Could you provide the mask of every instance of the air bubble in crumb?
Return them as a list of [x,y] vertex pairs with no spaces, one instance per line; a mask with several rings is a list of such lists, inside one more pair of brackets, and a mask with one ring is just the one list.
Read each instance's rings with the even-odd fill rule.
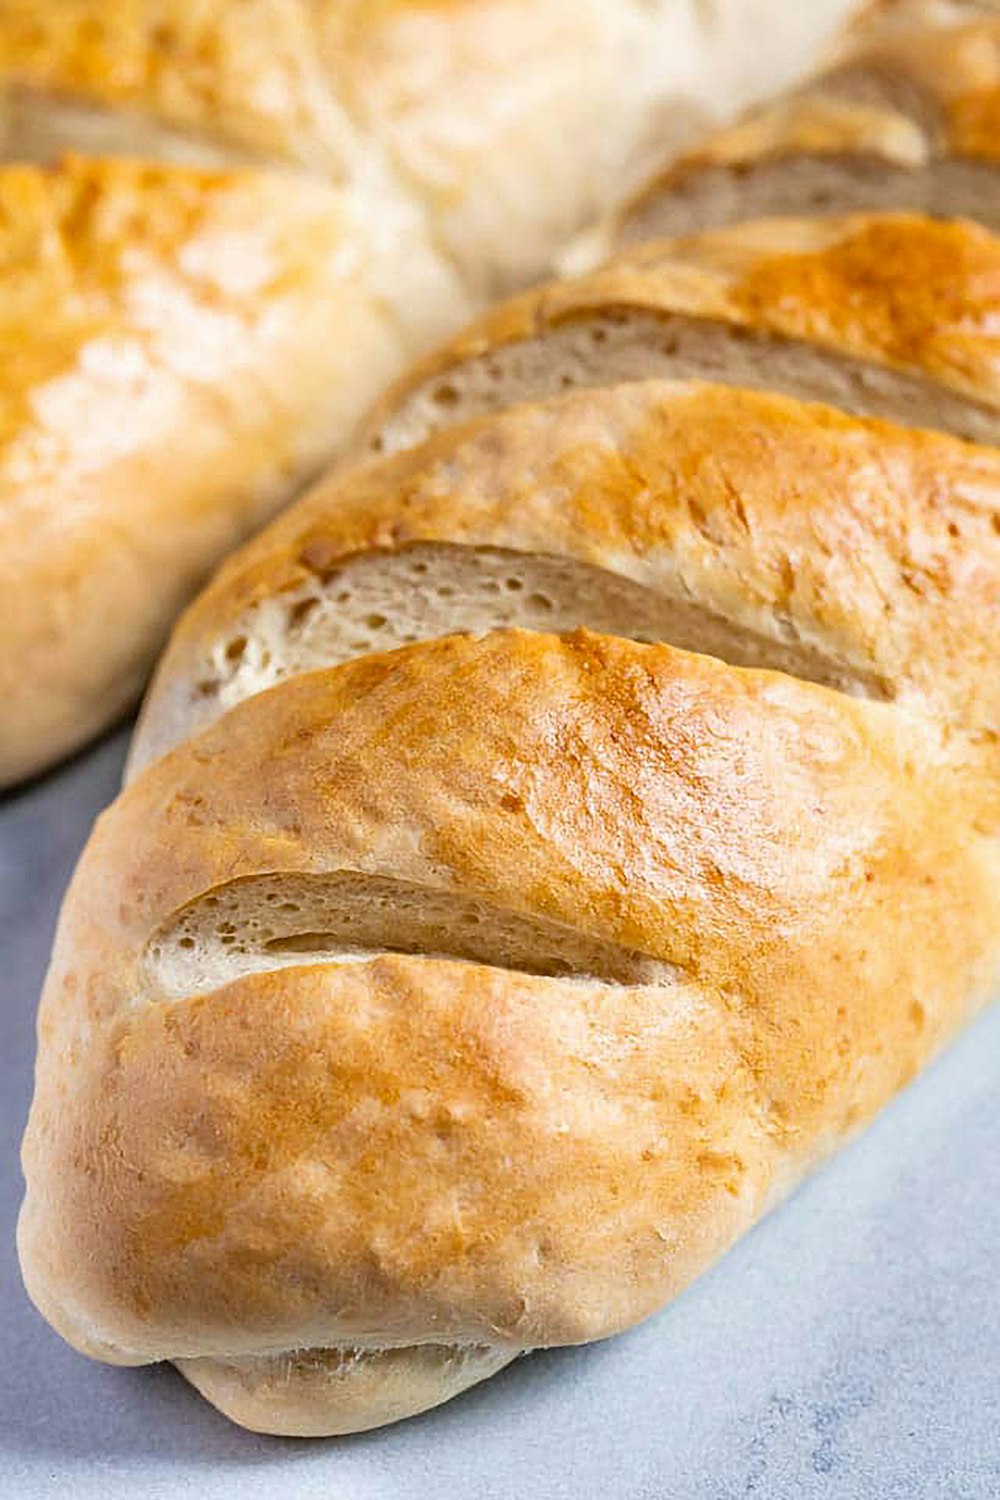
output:
[[318,598],[311,596],[296,603],[289,611],[288,619],[290,628],[300,628],[318,607],[320,602]]

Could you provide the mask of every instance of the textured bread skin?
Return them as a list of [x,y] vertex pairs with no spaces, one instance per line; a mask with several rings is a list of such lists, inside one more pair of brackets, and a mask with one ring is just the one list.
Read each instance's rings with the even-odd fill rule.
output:
[[105,127],[116,149],[128,150],[139,130],[160,131],[166,144],[269,160],[341,173],[364,147],[324,74],[307,8],[295,0],[257,0],[223,6],[196,0],[154,4],[144,0],[65,0],[41,7],[33,0],[5,0],[0,9],[0,69],[12,102],[6,127],[18,153],[52,149],[52,132],[62,128],[59,107],[75,105]]
[[[231,559],[178,624],[149,694],[131,750],[132,775],[253,691],[302,669],[300,634],[325,610],[334,620],[352,561],[366,555],[387,560],[427,545],[508,551],[514,575],[520,558],[543,552],[621,576],[660,596],[685,602],[731,628],[730,650],[743,633],[760,643],[762,660],[827,682],[867,696],[927,707],[974,732],[1000,732],[1000,702],[992,669],[1000,618],[1000,452],[768,395],[713,386],[642,382],[580,393],[481,419],[380,464],[335,473]],[[497,598],[497,625],[531,605],[520,591]],[[271,659],[265,672],[254,644],[267,621]],[[386,596],[374,642],[392,628],[392,598]],[[418,583],[433,588],[433,561]],[[242,642],[238,664],[230,645]]]
[[[567,237],[619,199],[655,137],[659,150],[679,146],[712,111],[759,94],[813,51],[848,1],[824,0],[806,16],[787,15],[743,61],[742,31],[776,10],[775,0],[730,0],[710,17],[691,0],[354,0],[0,0],[0,163],[0,209],[1,316],[11,349],[5,380],[6,455],[0,452],[0,520],[8,562],[0,566],[14,625],[0,640],[0,685],[12,706],[0,729],[0,788],[48,767],[134,703],[168,624],[212,564],[290,498],[315,469],[336,456],[372,396],[414,356],[460,325],[489,294],[537,278]],[[206,220],[230,214],[228,237],[198,228],[197,194]],[[106,370],[110,339],[129,346],[117,375]],[[70,382],[84,410],[103,409],[86,422],[65,397]],[[122,416],[127,379],[141,395]],[[232,321],[225,354],[218,348],[222,318]],[[169,370],[152,358],[164,344],[173,351]],[[110,265],[116,285],[94,290]]]
[[[710,332],[723,349],[710,366],[681,368],[682,375],[718,369],[718,378],[741,380],[727,373],[752,340],[764,385],[783,386],[776,348],[783,345],[804,370],[819,357],[851,372],[858,388],[855,410],[872,410],[871,371],[883,369],[903,378],[893,407],[903,421],[952,427],[959,435],[994,442],[1000,437],[1000,383],[994,313],[1000,292],[1000,238],[969,222],[935,222],[910,214],[817,219],[784,218],[739,225],[676,241],[656,241],[622,253],[593,272],[543,286],[497,307],[401,378],[378,404],[358,437],[360,453],[391,452],[476,409],[458,399],[473,372],[515,348],[538,350],[542,375],[518,394],[525,400],[548,394],[571,381],[545,352],[561,330],[583,328],[605,344],[615,325],[637,316],[661,325],[668,356],[679,327]],[[596,351],[593,382],[603,384],[608,354]],[[635,366],[640,377],[659,372],[647,360]]]
[[991,3],[942,4],[934,0],[902,0],[864,10],[831,54],[826,68],[800,87],[710,138],[654,176],[592,246],[640,241],[654,235],[687,233],[763,213],[796,212],[808,207],[842,212],[894,206],[942,215],[967,214],[1000,229],[1000,8]]
[[[352,205],[320,180],[70,159],[57,169],[11,168],[0,174],[0,276],[7,292],[0,313],[0,338],[6,351],[0,445],[0,583],[5,601],[0,683],[5,710],[0,743],[0,785],[17,781],[76,748],[134,701],[174,615],[218,558],[287,500],[330,454],[330,434],[346,432],[404,355],[450,323],[457,292],[415,242],[409,280],[386,298],[384,258]],[[354,352],[368,351],[360,370]]]

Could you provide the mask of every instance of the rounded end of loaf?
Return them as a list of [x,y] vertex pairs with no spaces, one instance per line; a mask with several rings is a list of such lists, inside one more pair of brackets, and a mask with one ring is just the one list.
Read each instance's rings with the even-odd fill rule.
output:
[[260,1434],[291,1437],[331,1437],[363,1432],[415,1416],[445,1402],[498,1372],[523,1351],[487,1346],[419,1345],[385,1350],[367,1350],[342,1347],[235,1359],[199,1358],[175,1361],[177,1368],[205,1399],[236,1424]]
[[109,1365],[133,1367],[149,1363],[147,1358],[121,1347],[105,1336],[103,1327],[113,1327],[114,1315],[109,1309],[90,1309],[91,1317],[71,1305],[72,1286],[61,1263],[63,1247],[56,1247],[42,1208],[29,1195],[21,1207],[16,1226],[16,1247],[23,1285],[30,1301],[40,1315],[69,1346],[86,1357]]

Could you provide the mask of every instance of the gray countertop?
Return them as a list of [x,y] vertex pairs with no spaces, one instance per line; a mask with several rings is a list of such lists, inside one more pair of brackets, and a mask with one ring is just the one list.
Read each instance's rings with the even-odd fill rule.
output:
[[338,1500],[425,1500],[431,1494],[501,1500],[585,1500],[589,1496],[642,1500],[734,1500],[745,1495],[775,1500],[981,1500],[1000,1495],[1000,1006],[973,1030],[854,1145],[752,1234],[672,1308],[628,1336],[593,1348],[532,1356],[445,1408],[382,1433],[327,1444],[268,1440],[242,1433],[217,1416],[168,1368],[126,1372],[91,1364],[67,1349],[32,1310],[21,1287],[12,1240],[20,1186],[16,1154],[30,1093],[34,1008],[61,893],[95,814],[113,796],[125,747],[121,736],[0,807],[0,931],[3,935],[0,1100],[4,1114],[0,1307],[4,1321],[0,1408],[0,1497],[226,1496]]

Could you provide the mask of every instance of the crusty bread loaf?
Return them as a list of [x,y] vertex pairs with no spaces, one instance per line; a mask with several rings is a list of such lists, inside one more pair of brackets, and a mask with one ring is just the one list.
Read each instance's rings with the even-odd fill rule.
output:
[[[27,1190],[18,1239],[27,1288],[46,1318],[79,1350],[121,1365],[169,1359],[223,1412],[259,1431],[312,1435],[357,1431],[428,1409],[535,1347],[603,1338],[659,1308],[909,1080],[993,993],[1000,978],[1000,694],[992,668],[1000,616],[1000,409],[994,335],[1000,244],[985,228],[900,214],[760,223],[632,251],[593,274],[527,294],[488,316],[390,390],[339,467],[226,565],[178,626],[145,705],[123,794],[99,821],[66,898],[42,1003],[37,1085],[23,1151]],[[899,6],[880,5],[868,21],[889,33]]]
[[604,1337],[655,1310],[898,1088],[991,992],[1000,959],[1000,862],[988,751],[936,718],[674,649],[581,632],[564,637],[518,630],[438,639],[296,677],[247,701],[147,769],[99,823],[64,908],[42,1011],[38,1085],[23,1156],[28,1188],[19,1234],[30,1294],[57,1329],[80,1349],[120,1364],[174,1358],[210,1398],[248,1425],[288,1432],[343,1432],[426,1407],[531,1347]]
[[354,1431],[426,1409],[534,1347],[604,1337],[658,1307],[895,1091],[989,995],[1000,971],[999,700],[990,668],[1000,611],[1000,452],[764,392],[690,382],[614,381],[458,423],[408,450],[337,472],[230,563],[180,626],[145,710],[128,789],[99,823],[64,908],[42,1009],[38,1086],[26,1140],[21,1255],[32,1298],[67,1339],[93,1356],[129,1364],[170,1357],[222,1411],[258,1430],[310,1434]]
[[589,242],[591,256],[607,245],[690,233],[751,217],[804,212],[870,212],[894,208],[939,215],[972,216],[1000,230],[1000,7],[992,0],[900,0],[868,10],[823,71],[803,85],[706,141],[655,176],[605,230]]
[[[0,306],[9,343],[0,489],[4,584],[11,628],[0,637],[0,684],[9,707],[0,724],[0,788],[45,767],[101,729],[135,699],[167,626],[210,564],[288,500],[306,476],[336,453],[370,400],[411,355],[458,327],[489,292],[537,277],[563,240],[618,197],[653,139],[670,150],[706,115],[701,103],[743,100],[796,66],[848,3],[826,0],[799,16],[770,0],[728,0],[709,15],[693,0],[386,0],[132,0],[0,0],[0,161],[35,164],[0,166]],[[766,44],[744,58],[738,39],[767,12],[775,19]],[[92,159],[53,167],[68,148]]]

